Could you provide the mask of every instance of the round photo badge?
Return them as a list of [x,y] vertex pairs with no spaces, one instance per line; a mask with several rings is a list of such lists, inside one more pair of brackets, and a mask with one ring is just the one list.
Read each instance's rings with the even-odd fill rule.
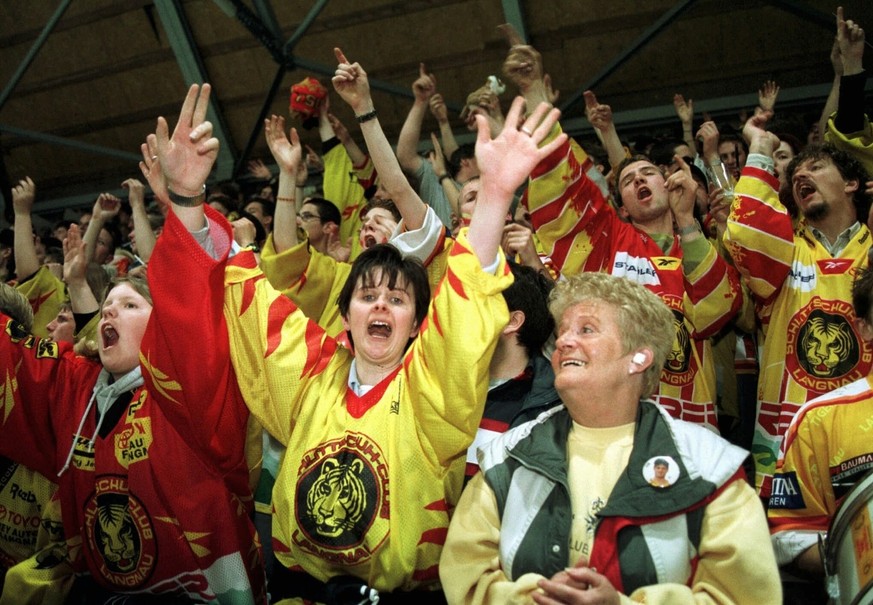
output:
[[666,488],[675,484],[679,477],[680,472],[678,464],[671,456],[661,455],[650,458],[645,464],[642,473],[646,481],[652,486],[658,488]]

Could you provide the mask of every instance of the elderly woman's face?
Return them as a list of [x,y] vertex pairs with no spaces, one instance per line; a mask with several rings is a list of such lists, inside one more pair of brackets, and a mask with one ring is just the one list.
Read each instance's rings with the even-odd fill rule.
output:
[[627,381],[632,353],[625,353],[618,321],[618,311],[614,306],[599,300],[579,302],[565,311],[557,328],[556,348],[552,358],[552,365],[555,375],[555,387],[566,403],[573,400],[573,393],[577,393],[583,397],[588,393],[596,397],[613,392],[616,385]]

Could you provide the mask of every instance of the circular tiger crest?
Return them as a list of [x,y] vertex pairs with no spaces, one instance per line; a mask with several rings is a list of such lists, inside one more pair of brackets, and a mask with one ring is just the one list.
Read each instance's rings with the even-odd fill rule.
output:
[[305,546],[312,550],[347,551],[345,556],[357,558],[369,556],[369,552],[360,548],[377,518],[387,518],[387,468],[382,455],[374,443],[365,436],[357,433],[349,433],[341,439],[320,445],[303,456],[296,492],[296,517],[298,525],[306,539]]
[[866,375],[870,368],[871,356],[869,347],[862,344],[852,324],[853,310],[847,301],[827,301],[816,297],[793,317],[787,326],[786,365],[793,379],[806,389],[821,393],[832,390]]
[[139,586],[147,581],[154,569],[156,561],[156,547],[154,539],[154,530],[149,516],[139,500],[128,491],[127,478],[122,476],[107,475],[97,478],[95,491],[87,501],[84,512],[85,520],[84,526],[89,548],[85,551],[93,566],[106,581],[112,584],[128,588]]

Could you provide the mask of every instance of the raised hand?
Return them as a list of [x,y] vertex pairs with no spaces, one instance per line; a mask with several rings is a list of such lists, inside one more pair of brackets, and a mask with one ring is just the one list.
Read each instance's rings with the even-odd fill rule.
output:
[[688,225],[693,222],[693,211],[695,202],[697,183],[692,176],[690,167],[686,163],[678,154],[673,158],[680,168],[668,177],[665,184],[668,194],[668,202],[677,224],[680,228]]
[[604,132],[612,126],[613,118],[611,106],[599,103],[594,93],[590,90],[583,93],[583,97],[585,101],[585,110],[588,121],[599,131]]
[[716,162],[719,160],[718,151],[718,146],[720,134],[714,121],[708,120],[701,124],[695,137],[702,145],[702,154],[704,159],[708,162]]
[[436,120],[440,123],[448,122],[448,111],[442,95],[435,93],[430,97],[429,102],[430,111]]
[[507,23],[500,25],[498,29],[504,37],[511,48],[503,65],[503,74],[518,87],[523,95],[535,84],[543,81],[543,70],[541,54],[532,46],[527,45],[512,25]]
[[344,144],[351,140],[351,137],[348,130],[342,122],[333,114],[329,112],[328,119],[336,137],[340,142]]
[[181,196],[194,197],[200,194],[218,155],[219,145],[218,139],[212,136],[212,125],[206,119],[211,88],[209,84],[203,84],[202,88],[194,83],[188,91],[172,136],[170,136],[167,121],[162,117],[158,118],[154,141],[155,153],[165,180],[167,189]]
[[434,172],[438,175],[447,174],[447,169],[445,157],[439,139],[435,133],[431,133],[431,139],[433,147],[432,163]]
[[524,98],[516,97],[507,116],[505,126],[498,137],[492,139],[486,118],[480,115],[476,116],[478,131],[476,146],[476,156],[481,178],[489,180],[492,185],[511,195],[527,178],[536,165],[566,141],[567,135],[563,132],[553,140],[541,147],[539,146],[545,139],[560,116],[560,110],[551,109],[547,103],[541,103],[523,123],[521,121],[524,108]]
[[98,197],[92,209],[92,221],[96,221],[101,223],[105,223],[118,215],[121,205],[121,199],[110,193],[101,193]]
[[143,183],[137,179],[133,178],[129,178],[122,182],[121,186],[128,190],[128,200],[133,210],[139,207],[145,208],[145,187]]
[[13,211],[17,214],[30,216],[35,198],[36,186],[30,177],[26,177],[19,181],[18,185],[12,188]]
[[844,75],[852,75],[863,71],[863,57],[865,42],[865,33],[858,23],[851,20],[844,20],[843,7],[837,7],[836,16],[836,22],[837,32],[836,39],[840,52]]
[[335,47],[334,52],[339,63],[332,81],[335,90],[348,105],[352,108],[356,115],[361,115],[372,110],[373,108],[368,79],[366,72],[358,63],[352,63],[346,58],[341,49]]
[[64,262],[63,267],[63,281],[69,285],[75,283],[80,283],[85,281],[88,262],[86,252],[86,246],[81,234],[79,226],[73,223],[68,230],[66,238],[63,241]]
[[285,119],[280,116],[273,115],[268,119],[264,119],[266,141],[271,152],[281,171],[287,174],[296,176],[302,161],[303,153],[298,134],[295,128],[290,128],[290,139],[285,133]]
[[766,131],[764,127],[767,121],[766,115],[757,111],[754,115],[745,122],[742,133],[749,146],[749,153],[760,153],[772,157],[773,153],[780,143],[775,134]]
[[248,175],[256,179],[263,180],[271,180],[272,175],[269,169],[261,159],[254,159],[247,162]]
[[682,94],[678,93],[674,95],[673,102],[674,108],[678,117],[683,124],[691,124],[693,120],[693,100],[691,99],[685,100]]
[[425,63],[420,63],[419,70],[419,77],[412,83],[412,90],[416,99],[422,102],[427,102],[433,96],[436,91],[436,79],[434,75],[426,72]]
[[773,80],[766,81],[758,92],[758,107],[766,112],[770,112],[772,116],[780,88]]

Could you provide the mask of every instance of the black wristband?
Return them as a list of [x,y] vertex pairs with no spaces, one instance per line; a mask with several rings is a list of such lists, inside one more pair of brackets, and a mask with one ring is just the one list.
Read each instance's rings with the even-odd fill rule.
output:
[[358,122],[359,123],[363,123],[371,120],[377,117],[377,113],[375,109],[365,114],[355,116]]
[[174,192],[168,187],[167,189],[169,197],[172,203],[184,207],[195,207],[203,204],[205,200],[206,185],[204,184],[200,192],[194,196],[183,196]]

